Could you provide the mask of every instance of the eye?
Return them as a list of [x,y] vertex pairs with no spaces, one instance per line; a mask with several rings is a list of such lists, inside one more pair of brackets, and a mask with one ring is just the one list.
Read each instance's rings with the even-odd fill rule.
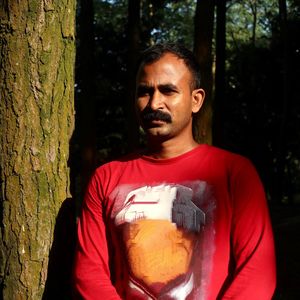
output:
[[176,89],[173,88],[168,86],[164,86],[160,88],[160,92],[165,95],[170,96],[176,93],[177,92]]
[[138,87],[137,92],[137,97],[142,97],[149,96],[151,93],[151,89],[148,87],[140,86],[142,87]]

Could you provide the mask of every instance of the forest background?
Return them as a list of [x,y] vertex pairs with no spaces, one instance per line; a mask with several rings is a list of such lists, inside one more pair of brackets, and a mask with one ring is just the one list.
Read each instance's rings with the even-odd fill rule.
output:
[[70,276],[75,240],[76,219],[88,179],[97,166],[144,145],[143,133],[136,123],[133,108],[135,63],[140,51],[155,43],[168,41],[181,43],[194,51],[202,68],[203,86],[207,93],[206,103],[195,124],[195,134],[199,142],[213,144],[250,158],[256,166],[265,186],[274,229],[278,264],[278,285],[274,299],[300,299],[300,260],[298,255],[300,247],[300,100],[300,0],[255,0],[235,1],[188,0],[182,1],[152,0],[96,0],[74,1],[38,1],[28,0],[17,3],[1,0],[1,78],[0,128],[1,148],[1,196],[0,275],[1,299],[70,299]]

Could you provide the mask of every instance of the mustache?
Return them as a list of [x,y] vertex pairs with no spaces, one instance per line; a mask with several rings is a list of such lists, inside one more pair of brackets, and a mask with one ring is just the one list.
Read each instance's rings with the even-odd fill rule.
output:
[[143,110],[141,114],[141,119],[145,122],[154,121],[152,120],[157,120],[164,121],[168,123],[171,123],[172,121],[171,115],[170,115],[167,113],[163,112],[159,110],[153,110],[149,108],[147,108]]

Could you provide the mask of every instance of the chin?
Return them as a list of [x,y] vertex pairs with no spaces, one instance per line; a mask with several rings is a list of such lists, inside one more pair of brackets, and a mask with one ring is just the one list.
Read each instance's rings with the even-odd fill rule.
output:
[[150,128],[152,129],[148,129],[145,131],[149,137],[165,137],[169,136],[169,132],[165,131],[167,130],[162,130],[158,128]]
[[149,136],[153,136],[153,137],[157,136],[158,137],[169,136],[170,132],[169,128],[168,128],[164,126],[159,126],[155,127],[152,127],[144,128],[145,133]]
[[156,134],[152,133],[147,133],[148,140],[151,141],[158,143],[158,144],[166,141],[170,139],[171,138],[169,134],[155,133]]

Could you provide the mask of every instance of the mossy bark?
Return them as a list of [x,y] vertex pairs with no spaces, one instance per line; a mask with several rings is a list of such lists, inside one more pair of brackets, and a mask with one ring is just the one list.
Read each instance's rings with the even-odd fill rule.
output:
[[53,232],[57,215],[62,203],[69,195],[69,171],[67,163],[69,152],[69,140],[73,130],[74,116],[74,69],[75,47],[74,39],[75,0],[38,0],[17,1],[1,0],[0,5],[0,49],[1,53],[0,88],[0,169],[1,191],[0,278],[3,299],[41,299],[46,281],[49,251],[53,240]]

